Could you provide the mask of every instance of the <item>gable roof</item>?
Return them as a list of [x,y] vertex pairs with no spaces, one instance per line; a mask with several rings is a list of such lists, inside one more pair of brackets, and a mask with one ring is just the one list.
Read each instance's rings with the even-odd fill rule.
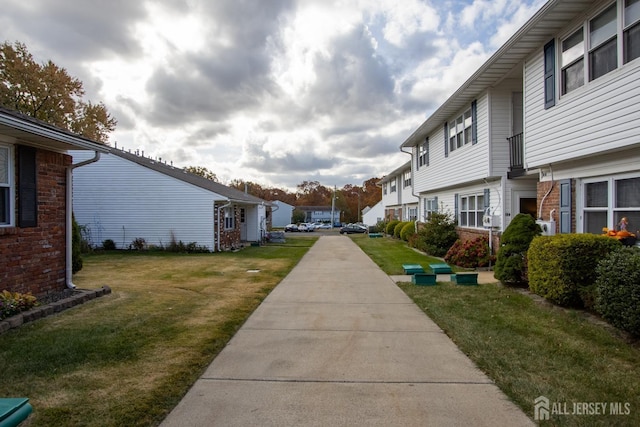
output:
[[236,202],[256,205],[269,203],[264,200],[241,191],[189,172],[181,168],[166,164],[161,161],[131,153],[120,149],[115,148],[110,151],[111,154],[155,171],[206,190],[210,191],[225,197],[231,201]]
[[0,134],[7,135],[14,138],[23,144],[51,150],[51,149],[64,151],[69,150],[91,150],[103,153],[110,152],[110,147],[106,145],[92,140],[57,127],[45,122],[9,109],[0,106]]
[[397,168],[393,171],[379,180],[376,185],[379,185],[393,180],[400,176],[406,171],[411,169],[411,161],[409,161]]
[[531,18],[499,49],[406,140],[400,147],[412,147],[423,141],[425,137],[444,124],[452,116],[469,104],[484,91],[491,87],[496,85],[520,64],[525,58],[551,40],[560,31],[579,15],[583,13],[595,4],[595,0],[550,0]]

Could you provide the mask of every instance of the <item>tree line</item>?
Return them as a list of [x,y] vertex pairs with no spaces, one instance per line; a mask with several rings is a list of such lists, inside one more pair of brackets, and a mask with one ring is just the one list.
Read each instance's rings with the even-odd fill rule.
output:
[[[117,122],[102,102],[94,103],[83,99],[85,93],[82,81],[68,74],[67,70],[56,65],[50,60],[43,63],[37,63],[24,44],[17,41],[12,43],[6,41],[0,45],[0,105],[4,107],[24,114],[95,141],[108,144],[109,134],[115,130]],[[361,220],[361,210],[368,206],[372,207],[381,200],[381,189],[376,185],[380,178],[370,178],[360,186],[348,184],[339,189],[323,186],[319,181],[304,181],[297,185],[295,192],[281,188],[266,187],[258,183],[236,179],[232,180],[229,186],[240,190],[267,201],[277,200],[295,206],[334,206],[343,213],[343,221],[354,222]],[[205,167],[199,166],[188,166],[187,171],[214,181],[218,181],[216,174]]]

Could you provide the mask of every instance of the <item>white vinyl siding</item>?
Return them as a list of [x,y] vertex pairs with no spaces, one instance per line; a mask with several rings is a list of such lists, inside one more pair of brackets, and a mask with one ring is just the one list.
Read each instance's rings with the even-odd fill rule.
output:
[[[223,198],[212,193],[116,156],[104,154],[99,161],[74,170],[74,214],[79,225],[86,226],[93,244],[99,246],[106,239],[112,239],[118,248],[127,248],[134,239],[142,236],[148,244],[161,245],[168,245],[173,234],[176,240],[181,240],[185,243],[194,242],[214,250],[214,202]],[[73,152],[75,164],[94,153]]]
[[[485,93],[477,99],[477,144],[468,144],[450,153],[445,158],[444,147],[444,126],[440,127],[428,136],[431,145],[429,166],[421,168],[414,172],[414,190],[416,194],[435,189],[453,186],[480,179],[485,178],[489,175],[488,122],[488,94]],[[464,113],[468,108],[467,107],[452,117],[452,119]],[[437,148],[434,141],[438,141]]]
[[490,92],[491,106],[491,127],[490,131],[491,137],[491,170],[488,175],[495,176],[499,176],[505,173],[509,167],[509,147],[507,139],[514,135],[513,124],[513,102],[514,92],[522,92],[522,79],[508,79]]
[[537,54],[528,59],[525,71],[525,159],[526,167],[531,168],[606,152],[632,146],[640,141],[640,127],[636,125],[640,119],[640,104],[637,100],[640,95],[640,61],[635,61],[609,73],[560,98],[555,107],[548,110],[544,110],[542,47]]

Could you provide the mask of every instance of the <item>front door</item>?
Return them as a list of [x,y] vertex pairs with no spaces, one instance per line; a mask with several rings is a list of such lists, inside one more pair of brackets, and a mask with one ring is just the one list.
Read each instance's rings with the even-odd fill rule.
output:
[[538,217],[537,210],[537,195],[535,191],[513,191],[513,208],[512,212],[516,214],[520,213],[529,214],[535,219]]
[[245,208],[240,208],[240,223],[241,241],[247,241],[247,227],[246,216],[246,212]]

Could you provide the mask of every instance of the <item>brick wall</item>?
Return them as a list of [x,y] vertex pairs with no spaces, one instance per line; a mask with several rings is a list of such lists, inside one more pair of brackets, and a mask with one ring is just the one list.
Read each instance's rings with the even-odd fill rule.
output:
[[[558,181],[554,181],[552,182],[538,182],[537,187],[537,212],[542,214],[542,218],[545,222],[551,220],[550,215],[551,210],[556,209],[552,219],[556,222],[556,234],[559,234],[560,193],[560,186]],[[575,220],[576,216],[575,181],[571,179],[571,232],[576,233]]]
[[[235,249],[240,247],[241,243],[240,220],[240,208],[234,205],[235,228],[230,230],[225,230],[224,218],[224,214],[221,212],[219,219],[218,217],[220,234],[220,251],[226,251]],[[216,241],[216,246],[213,250],[218,251],[217,242],[217,238]]]
[[[66,288],[66,253],[65,249],[66,241],[66,167],[70,165],[72,160],[70,156],[38,149],[36,154],[37,172],[38,220],[36,227],[22,228],[17,227],[0,228],[0,290],[8,290],[21,293],[30,292],[37,297]],[[16,164],[16,184],[18,179],[17,162]],[[17,201],[13,200],[13,206],[17,206]]]

